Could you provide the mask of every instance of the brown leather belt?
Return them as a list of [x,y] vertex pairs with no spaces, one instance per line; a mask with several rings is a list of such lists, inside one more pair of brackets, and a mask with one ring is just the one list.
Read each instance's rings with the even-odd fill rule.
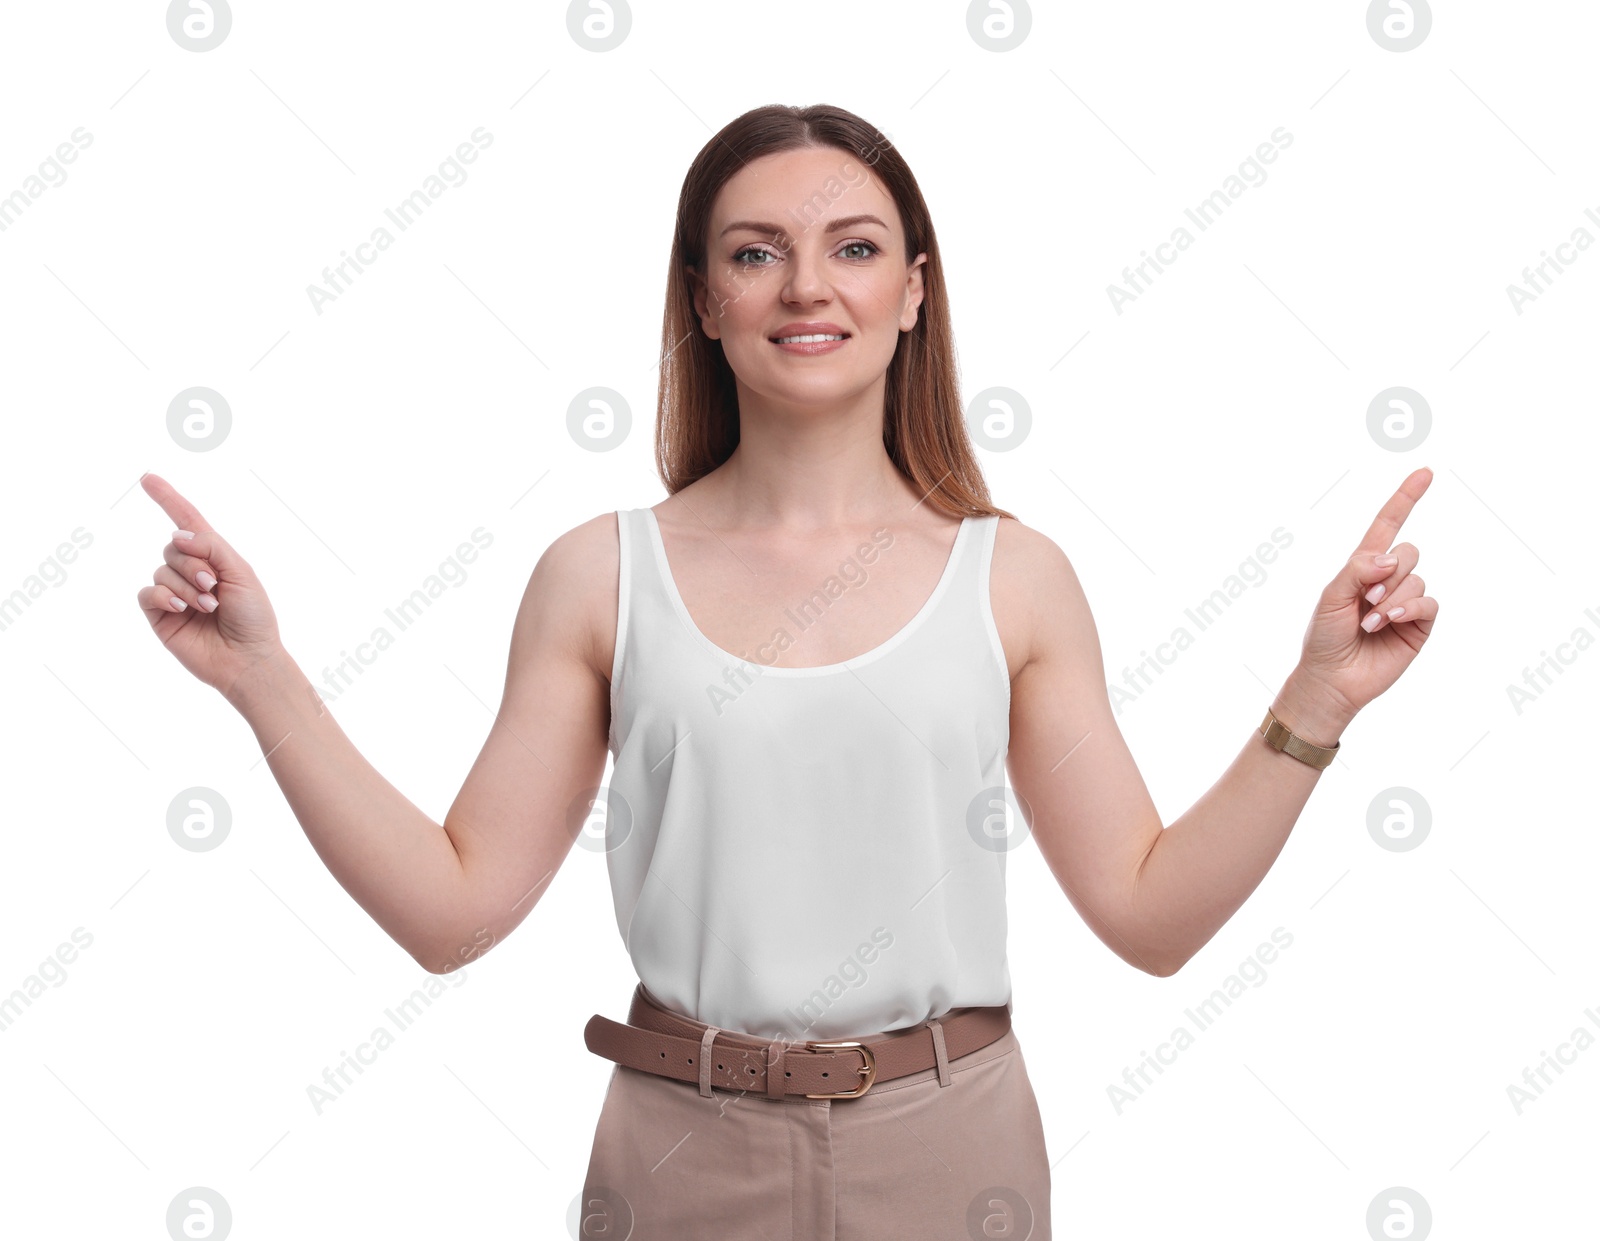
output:
[[766,1095],[833,1099],[861,1097],[875,1084],[935,1067],[989,1045],[1011,1029],[1010,1005],[964,1008],[904,1032],[863,1040],[769,1040],[717,1028],[669,1011],[648,995],[641,983],[637,986],[626,1025],[595,1013],[583,1030],[589,1051],[624,1066],[699,1085],[703,1095],[709,1096],[711,1087]]

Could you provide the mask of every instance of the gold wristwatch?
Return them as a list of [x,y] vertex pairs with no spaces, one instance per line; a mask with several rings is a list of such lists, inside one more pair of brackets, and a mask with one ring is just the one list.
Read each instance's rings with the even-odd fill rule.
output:
[[1260,729],[1268,744],[1317,769],[1323,769],[1332,762],[1339,747],[1338,742],[1329,747],[1315,745],[1296,735],[1285,725],[1277,719],[1269,707]]

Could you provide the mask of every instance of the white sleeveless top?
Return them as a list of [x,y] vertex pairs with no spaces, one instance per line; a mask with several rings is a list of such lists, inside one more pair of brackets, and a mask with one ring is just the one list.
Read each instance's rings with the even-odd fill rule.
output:
[[[1004,771],[1009,735],[1010,680],[988,595],[996,516],[964,518],[942,577],[920,611],[896,634],[860,657],[813,668],[767,667],[723,651],[698,630],[676,588],[654,513],[647,507],[619,511],[620,583],[609,744],[614,763],[607,799],[607,860],[618,926],[641,983],[664,1006],[713,1026],[766,1038],[827,1039],[909,1027],[954,1008],[1006,1004],[1012,997],[1006,950]],[[783,646],[798,639],[834,599],[870,578],[882,547],[864,542],[809,600],[798,599],[785,615]]]

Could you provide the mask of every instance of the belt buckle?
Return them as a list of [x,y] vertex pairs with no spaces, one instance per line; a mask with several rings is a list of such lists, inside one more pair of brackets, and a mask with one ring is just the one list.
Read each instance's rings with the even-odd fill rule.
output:
[[804,1047],[808,1050],[829,1050],[852,1049],[857,1050],[863,1055],[864,1065],[857,1071],[865,1079],[858,1088],[852,1091],[813,1094],[807,1092],[804,1097],[816,1099],[857,1098],[865,1094],[876,1080],[876,1062],[870,1047],[858,1041],[850,1040],[820,1040],[807,1042]]

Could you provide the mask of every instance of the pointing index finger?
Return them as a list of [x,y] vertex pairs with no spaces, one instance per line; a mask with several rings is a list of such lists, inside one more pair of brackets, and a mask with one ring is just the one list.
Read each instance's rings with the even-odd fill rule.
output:
[[1429,467],[1421,467],[1409,475],[1384,505],[1358,545],[1357,551],[1382,552],[1392,546],[1401,526],[1432,481],[1433,473]]
[[175,523],[175,527],[197,533],[209,531],[210,527],[198,510],[167,481],[154,473],[146,473],[140,477],[140,483],[148,495],[159,504],[168,517]]

